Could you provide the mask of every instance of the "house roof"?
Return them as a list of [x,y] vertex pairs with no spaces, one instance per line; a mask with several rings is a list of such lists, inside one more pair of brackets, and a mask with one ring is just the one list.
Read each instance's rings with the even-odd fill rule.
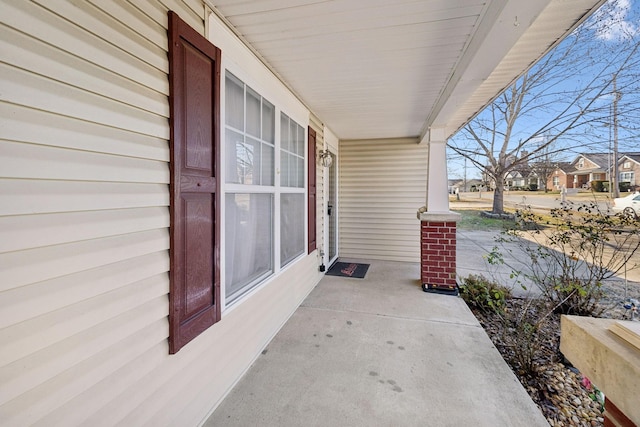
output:
[[573,163],[571,162],[558,162],[556,166],[556,168],[566,173],[570,173],[575,171],[575,167],[573,167]]
[[[571,164],[575,168],[574,172],[586,173],[595,172],[603,172],[609,169],[610,153],[583,153],[578,155]],[[596,165],[596,167],[588,168],[584,168],[578,169],[577,166],[578,163],[581,158],[585,158]]]
[[235,0],[205,0],[209,5],[276,75],[341,139],[358,139],[425,136],[429,128],[443,128],[448,137],[465,124],[516,78],[595,10],[604,0],[460,0],[450,1],[426,0]]
[[625,158],[626,158],[639,164],[640,164],[640,153],[628,153],[623,155],[621,160]]

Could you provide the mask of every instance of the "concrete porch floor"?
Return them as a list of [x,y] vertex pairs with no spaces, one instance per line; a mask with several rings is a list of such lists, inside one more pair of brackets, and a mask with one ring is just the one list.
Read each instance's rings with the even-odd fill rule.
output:
[[209,426],[517,426],[548,426],[547,422],[508,367],[462,299],[456,297],[424,293],[419,284],[419,264],[376,261],[359,261],[371,264],[365,279],[325,276],[204,425]]

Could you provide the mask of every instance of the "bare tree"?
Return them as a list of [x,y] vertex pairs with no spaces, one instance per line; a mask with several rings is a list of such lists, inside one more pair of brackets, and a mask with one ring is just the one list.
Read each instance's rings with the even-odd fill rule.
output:
[[[626,0],[612,0],[604,5],[602,9],[514,82],[466,126],[450,139],[449,148],[467,159],[494,183],[493,213],[504,213],[504,177],[512,170],[526,164],[545,164],[545,160],[567,151],[588,152],[609,143],[603,137],[605,123],[611,123],[611,100],[617,97],[618,121],[624,116],[628,123],[639,123],[640,76],[639,33],[636,26],[628,22],[629,16],[619,12],[626,7]],[[617,80],[617,91],[612,88],[613,79]],[[616,29],[615,38],[612,29]]]

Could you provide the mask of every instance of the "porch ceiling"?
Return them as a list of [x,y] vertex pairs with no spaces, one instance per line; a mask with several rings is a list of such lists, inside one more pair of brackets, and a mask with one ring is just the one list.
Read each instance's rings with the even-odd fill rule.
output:
[[498,93],[598,7],[604,0],[249,0],[206,0],[261,59],[340,139],[361,139],[423,136],[430,126],[446,127],[447,136],[452,134],[492,100]]

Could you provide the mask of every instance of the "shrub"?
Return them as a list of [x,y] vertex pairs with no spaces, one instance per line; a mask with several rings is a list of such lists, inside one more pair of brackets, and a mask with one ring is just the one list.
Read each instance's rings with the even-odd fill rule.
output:
[[539,362],[542,353],[545,349],[545,341],[552,339],[548,334],[548,323],[558,320],[552,318],[551,314],[553,310],[544,299],[529,297],[525,299],[517,301],[517,304],[511,304],[510,309],[501,315],[502,326],[499,343],[502,350],[503,357],[518,374],[533,377],[538,376]]
[[556,313],[594,316],[602,314],[598,303],[603,295],[602,284],[604,280],[613,276],[625,268],[630,269],[640,265],[632,263],[640,247],[640,230],[632,220],[621,215],[608,215],[599,211],[596,203],[578,206],[566,202],[561,208],[551,210],[551,218],[546,220],[528,210],[517,211],[517,228],[503,233],[502,241],[514,243],[526,260],[527,270],[514,272],[514,276],[521,276],[530,280],[541,292],[542,296]]
[[629,182],[620,182],[619,185],[619,191],[622,192],[629,192],[631,189],[631,183]]
[[595,181],[591,181],[591,187],[592,191],[597,192],[604,192],[604,181],[596,180]]
[[531,191],[537,191],[538,189],[538,185],[534,183],[530,183],[532,184],[529,184],[529,188],[527,188]]
[[495,312],[500,313],[504,311],[506,299],[511,297],[511,290],[507,287],[500,285],[495,282],[488,279],[482,275],[473,275],[473,274],[463,279],[463,284],[460,288],[460,294],[463,299],[470,307],[475,308],[484,312]]

